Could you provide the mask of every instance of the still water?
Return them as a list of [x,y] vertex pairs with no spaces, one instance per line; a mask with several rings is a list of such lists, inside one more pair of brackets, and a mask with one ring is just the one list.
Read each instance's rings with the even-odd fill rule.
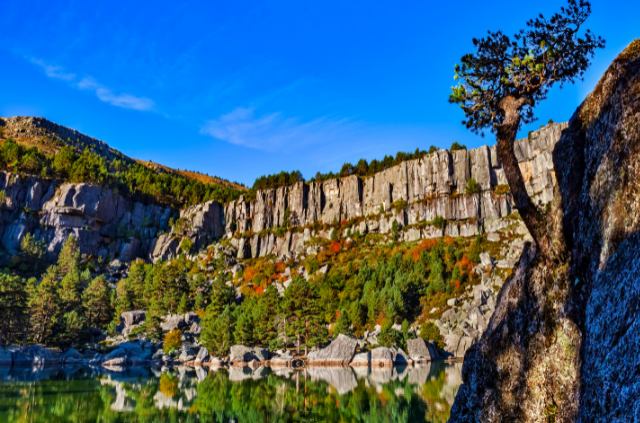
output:
[[9,422],[49,423],[62,422],[158,422],[185,423],[216,422],[222,423],[281,422],[445,422],[461,381],[461,363],[451,364],[437,362],[416,367],[398,367],[391,369],[314,368],[301,370],[260,368],[253,370],[249,368],[215,369],[182,367],[169,370],[138,368],[127,368],[117,371],[88,367],[65,367],[36,370],[29,368],[0,369],[0,423]]

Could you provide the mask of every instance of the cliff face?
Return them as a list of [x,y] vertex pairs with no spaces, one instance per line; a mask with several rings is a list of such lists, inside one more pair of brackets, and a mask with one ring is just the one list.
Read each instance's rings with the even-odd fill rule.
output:
[[640,420],[640,264],[640,184],[640,40],[636,40],[614,61],[597,86],[575,113],[553,150],[552,159],[558,176],[551,209],[547,215],[547,228],[551,236],[556,260],[548,263],[535,255],[535,247],[528,245],[516,268],[501,290],[494,314],[480,341],[467,351],[463,371],[463,381],[451,413],[451,422],[574,422],[628,422]]
[[[510,195],[493,192],[496,186],[505,184],[503,172],[494,147],[451,152],[442,150],[422,159],[405,162],[365,179],[354,176],[317,183],[298,183],[292,186],[258,191],[255,201],[248,202],[243,198],[225,205],[210,201],[176,213],[161,205],[145,205],[127,200],[111,191],[83,184],[68,184],[0,172],[0,189],[6,192],[6,203],[1,206],[0,234],[4,247],[11,251],[18,250],[22,238],[29,232],[46,241],[50,252],[56,254],[66,239],[72,234],[78,238],[83,253],[127,261],[139,257],[151,260],[170,259],[176,256],[182,239],[189,238],[197,250],[225,236],[233,237],[232,242],[238,249],[238,257],[243,258],[305,251],[304,243],[313,236],[330,237],[330,231],[306,229],[276,237],[273,232],[288,221],[290,227],[297,228],[319,222],[328,224],[361,217],[361,221],[353,225],[350,231],[390,233],[394,221],[404,230],[400,235],[408,241],[445,236],[474,236],[490,229],[496,221],[512,212]],[[552,198],[555,177],[550,154],[566,124],[551,124],[517,142],[517,154],[531,195],[544,205]],[[20,136],[42,144],[44,134],[66,134],[74,142],[92,146],[105,155],[118,154],[99,141],[39,118],[11,118],[4,120],[4,136]],[[479,194],[465,195],[465,189],[469,178],[475,178],[482,190]],[[448,222],[444,227],[420,224],[440,216]],[[168,231],[169,217],[181,220],[181,229]],[[251,237],[237,239],[246,232]]]
[[[290,211],[290,222],[292,227],[303,226],[319,220],[325,223],[339,222],[362,216],[376,216],[389,212],[392,203],[402,200],[408,203],[407,216],[398,219],[401,226],[439,217],[454,221],[503,217],[511,212],[510,201],[490,195],[495,186],[506,184],[503,171],[494,147],[484,146],[476,149],[453,151],[441,150],[422,159],[405,162],[364,179],[354,175],[321,183],[301,183],[288,187],[259,191],[255,201],[247,203],[243,197],[226,205],[224,211],[226,232],[244,232],[250,229],[259,232],[282,225],[286,208]],[[547,203],[552,198],[555,179],[551,158],[551,151],[567,124],[551,124],[516,142],[516,153],[526,181],[528,191],[539,203]],[[479,184],[483,192],[479,195],[464,195],[469,178],[474,178]]]

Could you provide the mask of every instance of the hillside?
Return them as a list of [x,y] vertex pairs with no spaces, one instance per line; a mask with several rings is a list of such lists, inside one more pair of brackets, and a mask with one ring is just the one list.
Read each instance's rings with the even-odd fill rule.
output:
[[60,152],[63,146],[72,146],[79,155],[87,148],[92,152],[111,160],[119,159],[129,163],[137,162],[156,172],[177,175],[205,184],[219,185],[243,191],[248,190],[244,186],[216,177],[205,175],[192,171],[179,170],[155,163],[132,158],[111,147],[106,143],[81,133],[76,130],[59,125],[44,118],[16,116],[7,118],[0,117],[0,143],[9,138],[26,147],[36,147],[49,156]]

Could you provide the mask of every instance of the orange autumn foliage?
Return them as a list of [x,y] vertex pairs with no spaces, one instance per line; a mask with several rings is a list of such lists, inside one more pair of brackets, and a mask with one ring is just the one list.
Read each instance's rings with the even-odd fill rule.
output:
[[284,272],[287,266],[285,262],[281,260],[277,262],[275,266],[275,271],[276,273],[280,273]]
[[413,262],[416,263],[420,260],[420,256],[423,250],[428,252],[432,249],[438,245],[438,241],[435,239],[425,239],[417,245],[411,252]]
[[247,266],[243,271],[243,276],[245,281],[252,281],[253,277],[257,275],[259,273],[255,267],[251,266]]

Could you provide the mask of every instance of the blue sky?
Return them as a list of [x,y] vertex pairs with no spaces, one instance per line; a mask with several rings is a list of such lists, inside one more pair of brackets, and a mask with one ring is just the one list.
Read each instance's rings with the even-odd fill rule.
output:
[[[443,2],[313,1],[152,2],[22,1],[4,0],[0,17],[0,116],[39,115],[101,139],[132,157],[224,177],[251,185],[259,175],[297,169],[308,179],[318,171],[338,171],[344,161],[369,160],[402,151],[450,146],[454,140],[471,147],[495,143],[490,133],[483,139],[465,130],[459,122],[464,118],[460,110],[447,102],[455,64],[464,53],[472,51],[471,38],[500,28],[510,35],[539,13],[553,14],[564,2],[541,1],[531,6],[524,2],[474,1]],[[617,54],[639,34],[640,1],[595,0],[588,28],[607,39],[607,49],[599,51],[585,81],[562,89],[554,88],[548,100],[536,109],[540,121],[522,129],[523,134],[549,120],[567,120]]]

